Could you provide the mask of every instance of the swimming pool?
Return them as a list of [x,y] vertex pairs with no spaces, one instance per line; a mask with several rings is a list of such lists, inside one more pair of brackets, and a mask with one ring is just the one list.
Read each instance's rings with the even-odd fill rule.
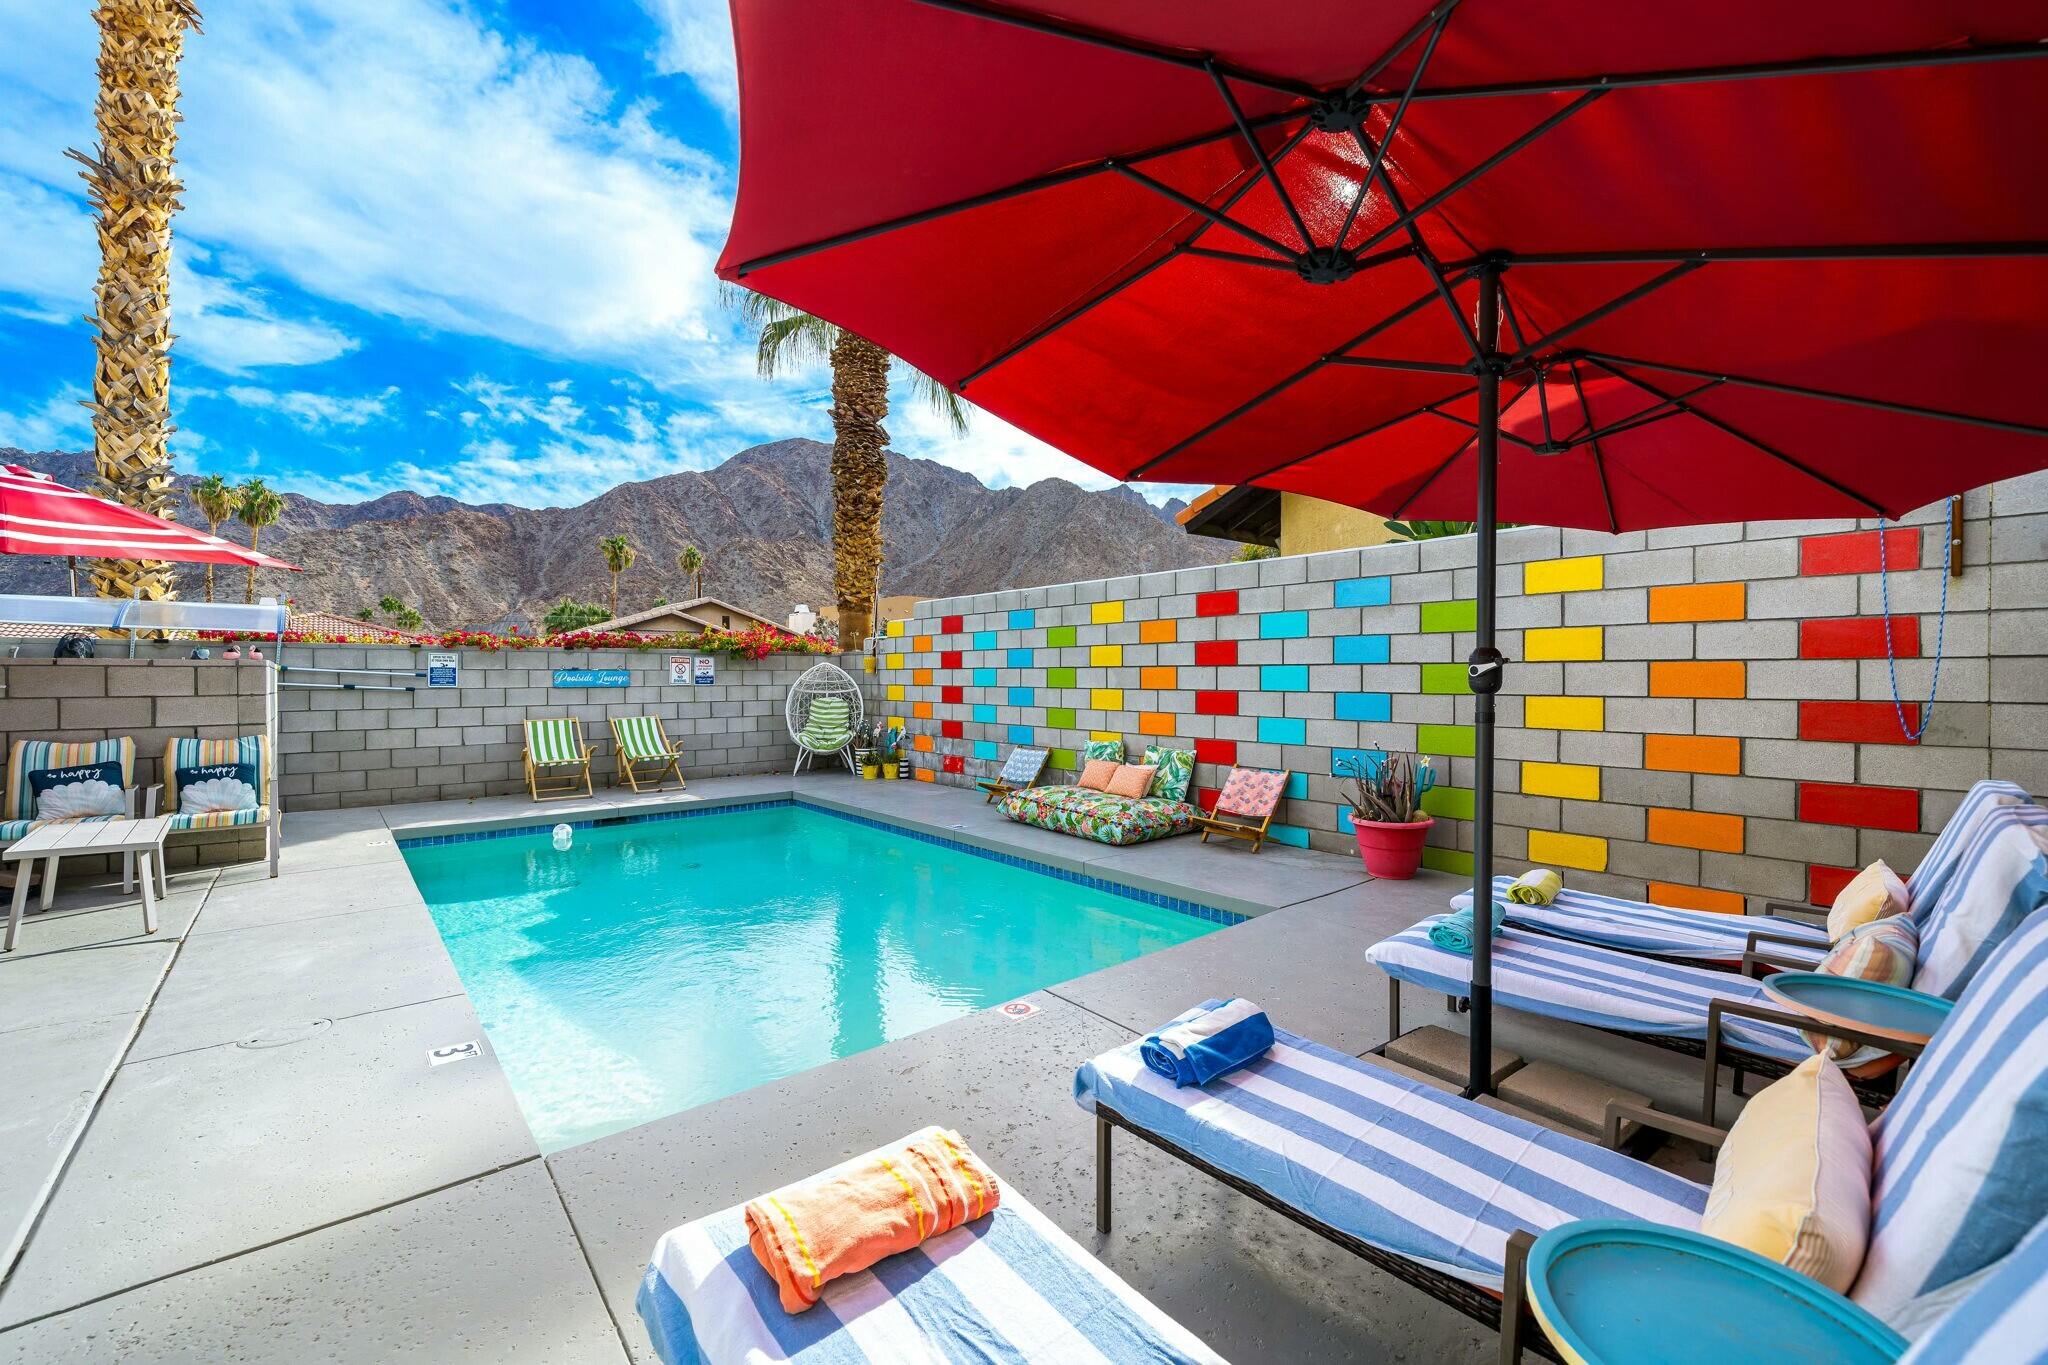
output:
[[404,843],[403,854],[543,1152],[552,1152],[862,1050],[1070,978],[1209,933],[1236,916],[1148,902],[1153,899],[792,803],[577,828],[569,851],[555,850],[548,826],[506,837]]

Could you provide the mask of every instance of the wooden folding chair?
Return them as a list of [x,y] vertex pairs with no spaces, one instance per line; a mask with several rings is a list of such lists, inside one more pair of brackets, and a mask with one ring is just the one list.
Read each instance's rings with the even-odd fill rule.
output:
[[683,750],[683,741],[669,741],[661,718],[650,716],[613,717],[610,722],[615,744],[617,773],[636,793],[645,790],[660,791],[672,776],[678,790],[687,786],[678,766]]
[[[525,772],[534,801],[577,795],[593,796],[590,766],[592,752],[584,739],[581,720],[573,718],[525,720]],[[558,779],[542,780],[542,769],[573,768],[577,770]]]
[[1284,794],[1290,775],[1290,771],[1232,768],[1213,810],[1199,819],[1204,844],[1213,834],[1251,841],[1255,853],[1262,847],[1278,805]]
[[976,785],[987,793],[985,804],[991,803],[997,798],[1035,785],[1050,755],[1046,749],[1020,746],[1013,749],[997,777],[978,779]]

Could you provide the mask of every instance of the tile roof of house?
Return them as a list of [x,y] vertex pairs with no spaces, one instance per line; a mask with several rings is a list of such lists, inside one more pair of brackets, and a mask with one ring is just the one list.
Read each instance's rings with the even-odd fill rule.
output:
[[412,631],[323,610],[293,611],[288,618],[287,629],[291,632],[373,639],[384,642],[412,644],[437,644],[440,638],[437,634]]
[[711,596],[703,596],[686,601],[662,604],[582,628],[593,632],[631,631],[635,624],[667,615],[677,615],[697,622],[706,629],[716,625],[711,616],[719,613],[741,618],[749,622],[781,626],[760,614]]

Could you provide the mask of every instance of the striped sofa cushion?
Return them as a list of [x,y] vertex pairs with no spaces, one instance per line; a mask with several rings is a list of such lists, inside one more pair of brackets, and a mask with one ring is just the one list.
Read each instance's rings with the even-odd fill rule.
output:
[[539,766],[580,765],[584,760],[585,747],[582,740],[580,722],[573,718],[527,719],[525,726],[527,749],[534,763]]
[[1851,1297],[1908,1335],[1953,1305],[1958,1283],[2008,1255],[2048,1213],[2048,1030],[2048,909],[2032,913],[1985,964],[1905,1079],[1899,1095],[1874,1122],[1874,1218],[1869,1252]]
[[2001,806],[1986,812],[1960,854],[1955,872],[1920,919],[1921,943],[1919,963],[1911,987],[1917,991],[1956,998],[1987,957],[2031,911],[2048,902],[2048,811],[2036,806]]
[[16,740],[11,747],[7,766],[5,807],[0,816],[7,820],[34,820],[36,813],[30,774],[35,772],[113,762],[121,764],[122,786],[133,787],[135,780],[135,746],[132,738],[124,736],[107,740],[71,743],[39,740]]
[[257,810],[264,813],[254,818],[236,819],[230,817],[246,815],[243,811],[210,812],[190,818],[196,823],[184,825],[173,824],[173,828],[206,828],[224,825],[255,823],[267,818],[271,767],[268,737],[258,734],[231,739],[173,739],[167,743],[163,759],[162,779],[165,789],[164,811],[176,814],[180,808],[178,770],[234,764],[249,766],[254,772]]

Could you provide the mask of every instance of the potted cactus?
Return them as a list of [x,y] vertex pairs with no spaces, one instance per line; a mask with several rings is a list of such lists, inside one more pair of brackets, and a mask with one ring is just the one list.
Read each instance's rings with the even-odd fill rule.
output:
[[1427,833],[1435,821],[1420,809],[1421,796],[1435,784],[1435,772],[1428,758],[1402,753],[1390,755],[1376,749],[1368,753],[1340,760],[1336,766],[1340,792],[1350,806],[1354,835],[1365,867],[1374,878],[1409,879],[1416,873]]

